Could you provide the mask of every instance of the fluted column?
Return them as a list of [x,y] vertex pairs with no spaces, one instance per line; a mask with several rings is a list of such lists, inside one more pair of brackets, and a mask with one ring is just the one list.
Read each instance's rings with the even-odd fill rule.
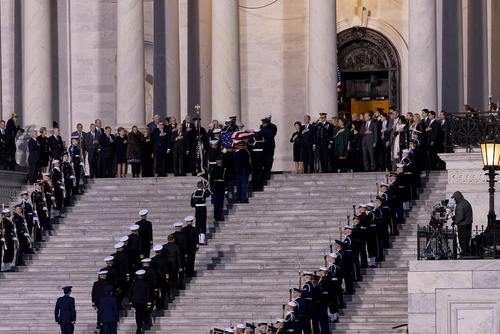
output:
[[328,113],[329,116],[338,116],[337,89],[337,55],[336,50],[337,46],[336,31],[336,0],[309,0],[309,53],[308,76],[308,99],[309,113],[315,116],[319,113]]
[[409,112],[419,112],[423,107],[437,112],[437,64],[436,23],[436,0],[409,0],[409,7],[409,81],[408,85],[409,103]]
[[24,46],[23,53],[23,113],[22,122],[24,126],[33,126],[38,128],[42,126],[48,127],[52,127],[52,93],[51,62],[51,31],[50,27],[51,21],[50,1],[44,0],[31,0],[23,2],[23,13],[22,17]]
[[143,0],[119,0],[117,3],[117,95],[116,124],[129,128],[133,125],[141,126],[145,124],[144,64],[144,33],[143,10]]
[[237,116],[239,122],[241,119],[240,96],[240,68],[239,45],[239,22],[238,1],[232,0],[218,0],[212,2],[212,118],[222,121],[229,116]]
[[180,121],[180,80],[179,37],[179,4],[178,0],[165,0],[165,31],[166,40],[165,44],[166,50],[166,94],[167,98],[166,102],[167,110],[167,116],[172,116],[176,117],[177,121]]

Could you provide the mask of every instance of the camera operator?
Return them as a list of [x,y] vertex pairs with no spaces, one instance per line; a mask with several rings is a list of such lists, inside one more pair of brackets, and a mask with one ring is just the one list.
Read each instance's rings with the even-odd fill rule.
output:
[[461,256],[468,255],[470,254],[470,242],[472,230],[473,217],[473,213],[472,208],[470,203],[465,199],[460,191],[456,191],[452,196],[456,203],[455,210],[455,215],[453,219],[453,224],[457,225],[458,231],[458,237],[461,250]]

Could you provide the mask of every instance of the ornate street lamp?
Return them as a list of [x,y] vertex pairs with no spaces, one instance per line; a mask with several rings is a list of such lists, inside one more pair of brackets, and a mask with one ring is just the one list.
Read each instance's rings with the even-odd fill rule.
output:
[[484,168],[483,169],[488,172],[486,174],[489,178],[489,204],[488,221],[488,225],[487,229],[493,233],[493,241],[495,256],[496,257],[497,252],[496,235],[497,231],[496,226],[496,216],[494,207],[495,201],[494,202],[495,184],[495,176],[498,175],[495,170],[500,170],[500,141],[495,139],[490,139],[481,144],[481,150]]

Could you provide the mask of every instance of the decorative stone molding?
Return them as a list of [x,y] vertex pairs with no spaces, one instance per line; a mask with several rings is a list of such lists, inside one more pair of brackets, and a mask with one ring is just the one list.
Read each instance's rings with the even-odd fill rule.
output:
[[487,183],[487,177],[484,171],[480,170],[481,171],[468,169],[469,170],[448,170],[448,184],[468,184]]

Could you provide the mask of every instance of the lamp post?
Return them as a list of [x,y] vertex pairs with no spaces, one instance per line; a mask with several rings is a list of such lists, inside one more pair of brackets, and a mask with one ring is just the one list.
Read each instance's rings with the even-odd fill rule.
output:
[[489,178],[489,202],[488,223],[488,227],[487,227],[490,232],[493,231],[493,240],[495,252],[495,258],[497,253],[496,236],[496,217],[494,205],[495,203],[494,199],[495,187],[495,176],[498,175],[495,170],[500,170],[500,141],[494,138],[483,143],[481,143],[481,150],[484,168],[483,169],[488,172],[486,174]]

